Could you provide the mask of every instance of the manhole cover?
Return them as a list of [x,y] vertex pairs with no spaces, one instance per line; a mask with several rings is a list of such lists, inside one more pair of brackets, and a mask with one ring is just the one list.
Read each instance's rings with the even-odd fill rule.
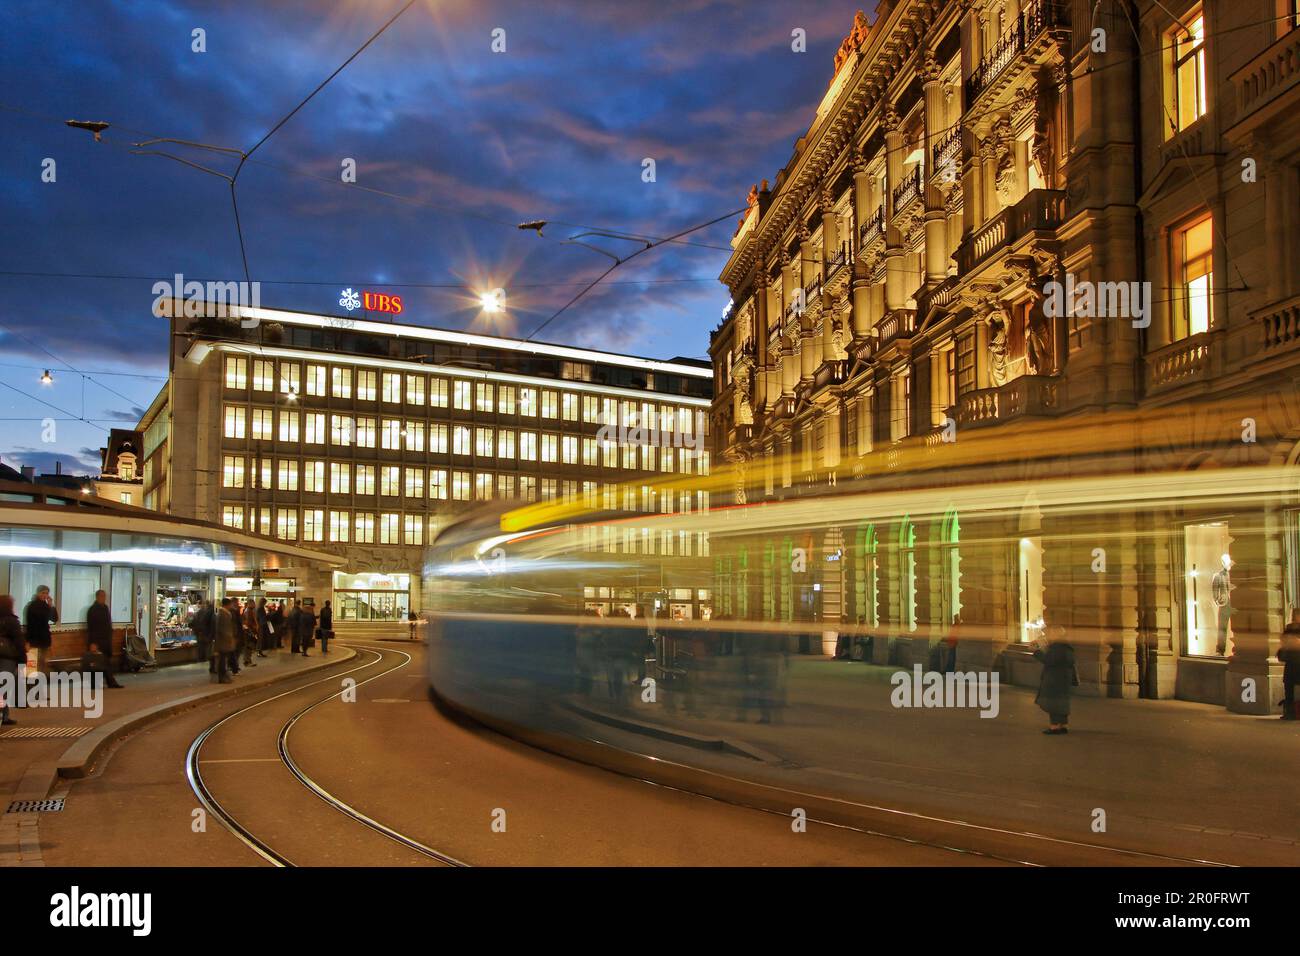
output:
[[0,732],[0,738],[12,738],[41,739],[78,737],[88,732],[91,728],[87,726],[69,727],[41,726],[39,727],[12,727]]
[[379,698],[372,701],[374,703],[409,703],[411,699],[395,698]]
[[65,797],[59,797],[41,800],[12,801],[7,812],[12,813],[35,812],[52,812],[61,811],[64,807]]

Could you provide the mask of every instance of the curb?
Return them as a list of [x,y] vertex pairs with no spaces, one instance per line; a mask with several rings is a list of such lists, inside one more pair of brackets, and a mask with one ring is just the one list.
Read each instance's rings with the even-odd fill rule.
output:
[[61,779],[81,779],[87,776],[96,761],[109,746],[131,733],[157,720],[214,700],[241,695],[296,677],[317,672],[351,660],[357,655],[354,649],[340,645],[345,652],[335,659],[305,668],[236,686],[216,687],[134,711],[98,726],[77,740],[54,761],[30,766],[11,799],[42,799],[47,797]]
[[677,730],[588,707],[573,701],[566,701],[565,706],[582,717],[630,732],[698,749],[727,753],[770,764],[780,764],[784,762],[782,758],[754,746],[735,742],[722,737],[710,736]]

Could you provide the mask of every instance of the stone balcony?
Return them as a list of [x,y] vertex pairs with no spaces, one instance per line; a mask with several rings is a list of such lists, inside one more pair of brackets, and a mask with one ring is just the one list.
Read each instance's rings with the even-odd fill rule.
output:
[[957,276],[949,276],[934,286],[923,286],[915,292],[913,297],[916,304],[916,315],[919,321],[924,322],[929,316],[932,310],[948,305],[955,297],[959,283]]
[[1069,28],[1069,16],[1066,3],[1056,0],[1029,0],[1016,19],[984,56],[965,82],[965,105],[968,110],[988,91],[998,89],[1010,83],[1017,71],[1009,68],[1027,54],[1031,57],[1045,46],[1044,42],[1052,32]]
[[883,348],[896,340],[909,339],[914,334],[916,327],[916,311],[908,309],[897,309],[887,313],[880,321],[877,327],[878,331],[878,347]]
[[956,256],[959,274],[964,276],[999,252],[1011,248],[1034,233],[1051,233],[1066,220],[1066,193],[1061,190],[1036,189],[1029,192],[1013,206],[1005,208],[971,233],[958,249]]
[[1255,127],[1283,111],[1293,107],[1294,99],[1286,95],[1300,87],[1300,30],[1290,30],[1230,76],[1236,96],[1236,123],[1234,134],[1245,131],[1241,127]]
[[1300,350],[1300,295],[1275,303],[1250,312],[1251,319],[1261,327],[1262,354],[1269,357]]
[[1170,344],[1146,355],[1144,364],[1146,391],[1148,395],[1156,395],[1164,392],[1207,381],[1215,374],[1215,361],[1219,353],[1217,345],[1219,332],[1206,332],[1197,334]]
[[919,200],[921,196],[921,165],[915,165],[910,173],[904,174],[901,181],[892,191],[891,195],[893,216],[900,216],[910,204]]
[[865,256],[878,244],[883,244],[884,238],[884,207],[882,203],[869,218],[860,224],[858,232],[858,247],[857,252],[859,257]]
[[1013,380],[1001,386],[975,390],[961,396],[956,407],[956,421],[959,428],[986,426],[1028,416],[1041,416],[1054,414],[1057,407],[1057,378],[1050,376],[1028,375]]

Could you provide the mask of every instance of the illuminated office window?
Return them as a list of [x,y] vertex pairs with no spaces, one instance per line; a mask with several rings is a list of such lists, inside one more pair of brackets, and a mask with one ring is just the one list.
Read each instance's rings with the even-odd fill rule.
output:
[[375,465],[357,464],[356,469],[355,493],[358,495],[371,496],[375,494]]
[[562,394],[562,418],[566,421],[578,421],[578,395],[566,392]]
[[570,435],[565,435],[562,439],[562,461],[566,464],[577,464],[578,460],[578,440],[576,436]]
[[299,394],[301,390],[301,365],[296,362],[282,362],[280,372],[280,393],[285,394]]
[[452,499],[459,501],[466,501],[470,500],[471,488],[471,482],[470,473],[466,471],[457,470],[452,472]]
[[352,377],[350,368],[331,367],[331,390],[333,397],[347,399],[352,397]]
[[513,459],[515,456],[515,431],[508,429],[499,429],[497,436],[497,457],[501,459]]
[[253,390],[258,391],[269,392],[274,390],[275,377],[274,370],[274,362],[269,360],[255,359],[253,363]]
[[452,427],[453,447],[453,454],[460,456],[469,456],[471,453],[471,429],[467,426],[457,425]]
[[665,472],[672,472],[674,469],[674,449],[670,446],[660,448],[660,471]]
[[380,466],[380,496],[397,496],[400,492],[400,467],[395,465]]
[[480,501],[491,500],[493,491],[494,481],[494,476],[490,473],[484,473],[480,472],[475,474],[475,499]]
[[479,427],[475,429],[475,455],[482,457],[494,457],[495,451],[494,433],[492,428]]
[[471,410],[471,383],[466,381],[457,380],[454,383],[453,395],[454,393],[454,408],[461,410]]
[[274,487],[274,481],[273,460],[268,457],[254,458],[253,472],[250,476],[252,480],[251,487],[270,489]]
[[310,542],[321,542],[324,538],[324,511],[320,509],[304,509],[302,514],[303,522],[303,540]]
[[323,444],[326,439],[325,420],[325,413],[309,412],[304,414],[305,432],[305,442],[312,444]]
[[1208,332],[1211,320],[1211,298],[1213,290],[1212,233],[1212,217],[1208,214],[1175,231],[1175,254],[1180,274],[1183,316],[1178,329],[1178,338]]
[[372,417],[358,417],[356,421],[356,446],[363,448],[374,448],[376,443],[376,419]]
[[523,461],[535,461],[537,457],[537,433],[524,431],[520,433],[519,440],[519,459]]
[[358,400],[372,402],[376,400],[377,394],[377,372],[370,369],[358,369],[356,375],[356,396]]
[[537,414],[537,389],[530,387],[520,387],[520,403],[519,414],[522,416],[535,417]]
[[497,475],[497,481],[496,494],[498,498],[509,500],[515,498],[515,476],[505,474]]
[[227,505],[222,507],[222,524],[231,528],[242,529],[244,526],[244,510],[243,506],[233,505]]
[[318,460],[303,462],[303,491],[307,493],[323,493],[325,489],[325,462]]
[[643,470],[654,470],[656,465],[656,449],[650,445],[646,444],[640,446],[640,468]]
[[350,446],[353,441],[355,429],[352,416],[331,415],[331,444],[341,446]]
[[404,428],[405,446],[407,451],[423,452],[425,447],[425,425],[424,421],[407,420]]
[[447,471],[444,469],[431,469],[429,473],[429,495],[430,499],[446,500],[448,496],[447,477]]
[[661,431],[671,434],[675,432],[676,418],[676,412],[672,406],[660,406],[659,415],[659,427]]
[[285,540],[298,540],[298,514],[297,509],[291,509],[277,508],[276,515],[276,536]]
[[[258,533],[268,536],[272,534],[272,509],[268,506],[263,506],[258,509],[258,523],[259,521]],[[249,516],[251,522],[253,515],[252,510],[250,509]]]
[[273,409],[253,409],[252,426],[252,438],[256,440],[272,440],[274,436],[273,429]]
[[439,423],[434,423],[430,425],[429,434],[429,449],[430,453],[439,454],[446,454],[448,449],[448,432],[447,425]]
[[497,387],[498,409],[499,414],[506,415],[512,415],[516,414],[516,391],[515,386],[507,385],[501,385]]
[[308,364],[306,368],[306,392],[308,396],[322,397],[326,395],[326,367],[318,364]]
[[402,420],[384,418],[382,422],[381,435],[381,448],[388,450],[400,450],[402,446]]
[[621,404],[621,413],[620,422],[621,426],[630,428],[637,426],[637,403],[629,400],[624,400]]
[[553,419],[557,418],[558,412],[558,393],[552,390],[543,390],[541,396],[541,417],[549,419]]
[[299,412],[281,410],[279,418],[279,442],[297,442],[299,438]]
[[241,406],[226,405],[224,409],[224,416],[223,435],[227,438],[244,439],[246,432],[246,410]]
[[537,480],[535,476],[524,475],[519,477],[519,498],[526,502],[535,502],[537,499]]
[[602,450],[602,463],[605,468],[614,468],[618,467],[617,446],[613,441],[604,441],[599,444]]
[[558,484],[556,479],[544,478],[541,482],[541,500],[546,501],[553,501],[557,498],[558,492]]
[[1177,26],[1167,34],[1165,48],[1168,52],[1172,74],[1169,88],[1171,101],[1170,108],[1177,130],[1169,130],[1166,138],[1189,127],[1207,112],[1205,57],[1205,35],[1203,14],[1195,12],[1183,15],[1182,20],[1189,29]]
[[403,519],[403,539],[405,544],[410,546],[423,544],[423,515],[405,515]]
[[351,493],[351,464],[344,462],[330,462],[330,485],[329,489],[331,494],[347,495]]
[[637,445],[625,444],[622,447],[622,467],[625,469],[635,469],[637,466]]
[[425,377],[421,375],[406,374],[406,402],[411,405],[420,406],[425,405]]
[[405,469],[405,479],[404,490],[407,497],[424,498],[424,483],[425,473],[423,468],[409,467]]
[[245,476],[245,456],[225,455],[223,459],[223,473],[222,486],[228,488],[244,488]]
[[380,513],[379,543],[392,545],[401,543],[399,538],[400,530],[399,520],[401,515],[395,513]]
[[282,491],[298,491],[299,468],[298,462],[293,460],[281,460],[279,463],[277,488]]
[[383,372],[382,377],[382,401],[391,404],[400,404],[402,400],[402,389],[401,374],[392,372]]
[[492,412],[494,405],[494,394],[495,388],[492,383],[479,382],[475,384],[476,402],[476,409],[481,412]]
[[582,447],[583,465],[590,467],[595,467],[599,465],[599,447],[597,441],[594,437],[583,437],[582,442]]
[[542,435],[541,440],[541,461],[546,462],[553,463],[557,461],[557,435],[547,433]]
[[357,544],[374,544],[374,533],[375,517],[373,513],[357,512],[354,517],[354,539]]
[[582,399],[583,411],[583,422],[590,424],[599,423],[599,400],[598,396],[590,395],[584,395]]
[[236,356],[226,356],[225,361],[225,387],[233,389],[247,389],[247,361],[244,357]]
[[349,542],[350,518],[349,512],[330,510],[329,515],[329,542],[345,543]]
[[446,408],[448,405],[448,382],[445,378],[435,377],[431,377],[429,381],[429,403],[431,407],[440,408]]

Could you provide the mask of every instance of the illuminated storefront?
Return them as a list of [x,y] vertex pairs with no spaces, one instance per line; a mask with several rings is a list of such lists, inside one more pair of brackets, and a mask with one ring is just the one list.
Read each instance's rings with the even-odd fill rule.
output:
[[410,574],[367,572],[352,574],[334,572],[334,612],[336,621],[404,621],[410,612]]

